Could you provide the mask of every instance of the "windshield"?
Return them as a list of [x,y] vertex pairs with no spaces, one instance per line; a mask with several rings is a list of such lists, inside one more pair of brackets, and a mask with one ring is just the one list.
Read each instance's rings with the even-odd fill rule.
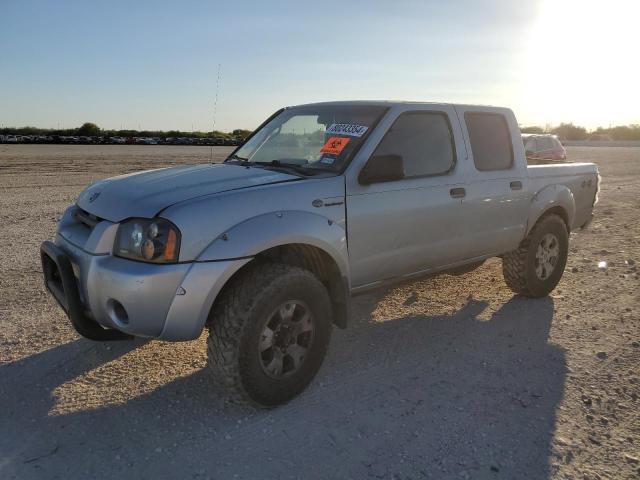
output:
[[321,169],[335,171],[340,170],[359,148],[369,132],[385,111],[387,107],[360,105],[317,105],[315,106],[295,107],[284,110],[265,125],[231,156],[228,161],[250,162],[255,164],[281,166],[294,166],[299,169]]

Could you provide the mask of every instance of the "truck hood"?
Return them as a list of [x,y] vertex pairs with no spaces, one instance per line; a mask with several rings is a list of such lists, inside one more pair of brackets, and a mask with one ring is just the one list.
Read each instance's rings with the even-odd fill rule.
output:
[[300,177],[259,168],[248,168],[237,165],[221,164],[202,164],[204,165],[182,166],[146,171],[110,178],[94,183],[82,192],[77,199],[77,205],[84,210],[98,217],[114,222],[118,222],[130,217],[140,217],[151,218],[167,207],[183,201],[206,195],[276,183],[300,180]]

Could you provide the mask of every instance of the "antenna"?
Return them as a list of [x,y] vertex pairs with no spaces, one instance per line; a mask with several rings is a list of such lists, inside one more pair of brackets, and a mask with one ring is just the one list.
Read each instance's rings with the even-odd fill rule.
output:
[[[217,111],[217,107],[219,91],[220,80],[221,72],[221,65],[219,62],[218,66],[216,86],[214,103],[213,108],[213,112],[212,135],[214,139],[215,139],[215,130]],[[210,158],[212,164],[213,162],[213,145],[211,145],[211,156]]]

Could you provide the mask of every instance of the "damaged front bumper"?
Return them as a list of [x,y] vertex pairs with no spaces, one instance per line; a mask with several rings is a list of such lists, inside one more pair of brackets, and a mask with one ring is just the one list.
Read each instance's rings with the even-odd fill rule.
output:
[[201,333],[214,300],[227,279],[250,259],[225,260],[210,262],[194,262],[158,265],[124,259],[108,254],[92,254],[76,246],[58,234],[53,242],[42,242],[41,255],[45,285],[67,314],[76,330],[83,336],[97,340],[109,340],[104,335],[118,337],[122,334],[156,338],[173,341],[195,339]]

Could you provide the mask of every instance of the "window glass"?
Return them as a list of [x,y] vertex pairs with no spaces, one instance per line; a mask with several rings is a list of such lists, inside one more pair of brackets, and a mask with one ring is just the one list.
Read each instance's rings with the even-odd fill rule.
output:
[[468,112],[465,115],[465,120],[468,131],[475,165],[477,169],[483,171],[509,169],[513,163],[513,155],[510,132],[506,121],[503,115],[490,113]]
[[535,139],[536,138],[528,138],[525,143],[525,151],[530,151],[534,152],[536,150]]
[[320,152],[325,141],[325,126],[317,122],[318,115],[297,115],[288,119],[281,124],[277,135],[271,135],[266,142],[262,143],[261,147],[255,151],[251,157],[251,161],[258,162],[268,162],[274,159],[285,159],[304,160],[304,164],[317,162],[321,156]]
[[386,111],[388,107],[380,106],[354,105],[334,105],[328,104],[295,107],[284,109],[261,128],[226,161],[247,162],[263,166],[292,165],[304,170],[309,169],[340,170],[360,147],[370,131]]
[[536,137],[535,136],[532,140],[532,150],[535,152],[537,152],[541,150],[541,146],[538,138]]
[[403,158],[405,177],[412,177],[443,174],[451,170],[454,164],[454,153],[452,132],[446,114],[431,112],[409,112],[400,115],[386,134],[376,149],[373,155],[399,155]]
[[553,145],[552,141],[550,137],[541,137],[538,139],[540,146],[539,150],[549,150],[553,149]]

